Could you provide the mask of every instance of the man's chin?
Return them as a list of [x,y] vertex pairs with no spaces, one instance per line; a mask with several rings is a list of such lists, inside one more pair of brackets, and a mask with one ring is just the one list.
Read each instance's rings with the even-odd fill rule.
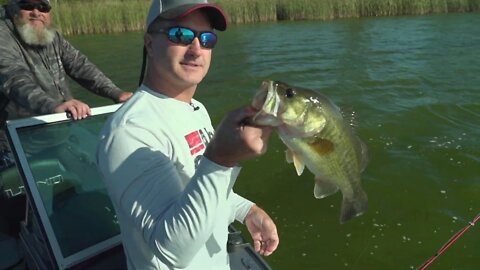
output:
[[39,19],[35,20],[29,20],[27,24],[29,25],[38,31],[43,29],[46,28],[45,24],[42,20],[38,20]]
[[54,30],[39,23],[29,24],[31,23],[27,23],[22,25],[17,25],[17,29],[20,36],[25,43],[29,45],[36,46],[44,46],[48,45],[52,43],[55,37],[55,32]]

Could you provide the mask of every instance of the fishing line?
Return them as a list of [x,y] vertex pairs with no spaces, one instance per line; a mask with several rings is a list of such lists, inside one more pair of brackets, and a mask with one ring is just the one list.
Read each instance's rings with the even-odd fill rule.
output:
[[419,269],[419,270],[423,270],[425,269],[431,264],[444,252],[455,242],[471,227],[475,225],[478,220],[480,220],[480,214],[478,214],[477,217],[461,230],[454,235],[447,243],[442,246],[437,253],[425,262]]

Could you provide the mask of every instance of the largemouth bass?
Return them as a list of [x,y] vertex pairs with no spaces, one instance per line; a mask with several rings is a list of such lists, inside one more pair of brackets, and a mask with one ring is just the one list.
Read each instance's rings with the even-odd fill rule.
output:
[[367,147],[354,132],[352,127],[345,120],[339,108],[325,96],[312,90],[296,87],[277,81],[264,81],[253,99],[252,105],[260,111],[253,117],[253,122],[258,125],[265,125],[275,127],[282,141],[287,147],[286,156],[287,162],[294,163],[298,176],[302,174],[305,166],[315,175],[314,196],[319,199],[333,194],[340,190],[343,196],[340,219],[341,224],[367,211],[367,196],[361,185],[361,174],[368,162]]

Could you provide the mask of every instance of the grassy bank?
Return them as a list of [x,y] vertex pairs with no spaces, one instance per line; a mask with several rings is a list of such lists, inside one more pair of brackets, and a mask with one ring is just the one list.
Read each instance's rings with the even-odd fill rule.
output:
[[[248,23],[287,20],[327,20],[339,18],[373,16],[389,16],[457,12],[480,12],[480,0],[214,0],[224,8],[228,15],[231,23]],[[51,0],[54,23],[61,32],[67,35],[72,34],[111,32],[135,31],[144,29],[146,15],[151,1],[147,0]],[[9,0],[0,0],[3,4]]]
[[[51,13],[54,25],[61,32],[66,35],[90,33],[95,33],[118,32],[143,30],[145,23],[146,15],[150,6],[151,0],[103,0],[99,1],[95,0],[50,0],[52,7]],[[10,0],[0,0],[1,5],[7,4]]]
[[63,0],[51,0],[54,23],[61,32],[66,35],[74,34],[93,33],[118,32],[142,30],[144,28],[146,15],[150,6],[150,0],[104,0],[100,1],[94,0],[73,0],[67,1]]
[[480,0],[294,0],[217,0],[216,2],[224,7],[233,23],[240,23],[266,21],[289,20],[327,20],[339,18],[377,16],[419,15],[437,13],[462,12],[476,12],[480,11]]

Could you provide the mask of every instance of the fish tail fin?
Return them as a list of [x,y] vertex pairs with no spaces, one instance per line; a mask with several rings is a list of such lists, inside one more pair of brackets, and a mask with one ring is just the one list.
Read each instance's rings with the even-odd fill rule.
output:
[[368,205],[368,199],[366,193],[361,189],[355,193],[353,197],[348,197],[344,196],[342,203],[340,222],[342,224],[353,218],[363,214],[367,211]]

